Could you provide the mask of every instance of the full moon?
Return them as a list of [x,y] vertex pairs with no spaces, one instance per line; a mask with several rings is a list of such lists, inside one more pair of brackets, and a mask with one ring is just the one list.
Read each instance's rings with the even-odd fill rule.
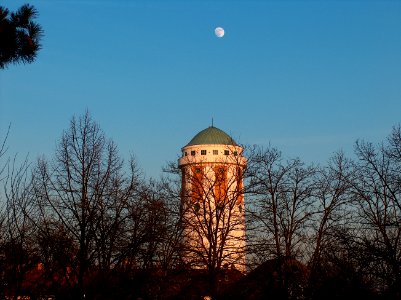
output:
[[215,30],[215,34],[218,38],[222,38],[223,37],[225,33],[223,28],[221,27],[217,27]]

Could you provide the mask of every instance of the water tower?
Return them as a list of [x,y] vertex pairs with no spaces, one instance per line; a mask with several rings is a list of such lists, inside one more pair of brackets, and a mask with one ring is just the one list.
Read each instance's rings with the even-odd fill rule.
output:
[[178,162],[182,175],[182,212],[183,240],[183,249],[182,253],[184,261],[193,268],[206,268],[211,269],[234,268],[241,271],[245,271],[245,224],[243,186],[243,172],[246,165],[246,160],[243,156],[243,149],[226,133],[212,125],[196,134],[189,143],[182,148],[182,155]]

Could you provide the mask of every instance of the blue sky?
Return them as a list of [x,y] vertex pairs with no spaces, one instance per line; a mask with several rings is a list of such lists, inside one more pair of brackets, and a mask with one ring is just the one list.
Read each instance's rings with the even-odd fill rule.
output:
[[[323,163],[339,148],[351,155],[355,140],[360,138],[376,142],[383,140],[395,124],[401,123],[401,1],[212,1],[161,1],[85,0],[77,1],[38,0],[29,2],[40,11],[38,21],[44,28],[43,47],[34,63],[29,65],[12,65],[0,72],[0,136],[4,136],[8,123],[12,124],[9,140],[9,154],[29,155],[31,161],[43,154],[51,158],[63,130],[68,128],[71,117],[82,115],[87,108],[107,135],[118,144],[121,155],[126,158],[133,152],[146,175],[158,177],[165,162],[176,159],[182,147],[199,131],[209,126],[213,116],[215,125],[230,134],[240,143],[277,146],[286,156],[298,156],[309,162]],[[27,1],[4,0],[0,3],[13,11]],[[224,27],[226,34],[221,40],[213,34],[216,26]]]

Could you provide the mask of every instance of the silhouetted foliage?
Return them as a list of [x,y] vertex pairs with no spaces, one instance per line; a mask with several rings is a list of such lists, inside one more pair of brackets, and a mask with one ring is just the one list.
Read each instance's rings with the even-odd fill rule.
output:
[[41,26],[34,21],[38,14],[37,10],[32,5],[26,4],[22,6],[15,12],[10,13],[7,8],[0,6],[0,69],[4,68],[11,63],[32,63],[35,59],[41,47],[40,41],[43,34]]

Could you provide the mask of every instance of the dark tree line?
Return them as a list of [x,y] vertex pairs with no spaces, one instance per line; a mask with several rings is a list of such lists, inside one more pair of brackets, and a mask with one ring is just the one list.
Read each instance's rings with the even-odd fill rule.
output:
[[[1,217],[1,256],[3,265],[1,277],[1,295],[48,294],[59,294],[71,299],[101,297],[91,285],[107,287],[116,278],[120,278],[123,274],[131,278],[140,270],[159,268],[166,270],[170,268],[176,258],[172,252],[177,240],[176,231],[176,218],[172,217],[175,208],[169,201],[169,191],[162,182],[146,182],[132,157],[126,165],[122,160],[113,141],[107,139],[97,123],[87,113],[81,117],[72,119],[68,130],[64,131],[58,143],[53,159],[41,158],[34,164],[24,163],[21,168],[14,170],[15,164],[10,162],[5,170],[4,187],[5,204]],[[111,298],[117,296],[102,296]]]
[[391,135],[380,146],[363,141],[357,141],[355,145],[356,158],[352,160],[346,157],[341,152],[334,155],[326,166],[307,165],[298,159],[284,159],[279,151],[273,148],[265,149],[258,147],[249,154],[247,196],[248,208],[248,245],[252,259],[248,262],[257,266],[269,259],[277,261],[280,267],[277,269],[280,294],[283,299],[305,297],[313,299],[340,298],[358,296],[398,299],[401,295],[401,246],[400,242],[401,234],[401,130],[399,126],[393,128]]
[[[181,225],[192,223],[183,218],[181,200],[182,195],[180,173],[175,164],[170,165],[165,176],[158,180],[146,180],[133,157],[127,163],[122,159],[114,142],[108,139],[88,112],[81,116],[72,118],[69,127],[62,133],[53,158],[40,157],[36,162],[25,161],[19,165],[12,159],[7,158],[6,139],[2,139],[0,150],[0,179],[2,189],[0,195],[0,297],[22,295],[56,295],[57,299],[114,299],[119,298],[178,299],[181,291],[195,282],[190,276],[191,262],[182,260],[184,232]],[[270,280],[268,286],[259,281],[258,297],[237,293],[237,299],[332,299],[356,297],[375,299],[396,299],[400,297],[401,275],[401,126],[396,126],[385,141],[378,145],[358,140],[355,145],[355,158],[349,159],[341,152],[336,154],[323,166],[307,164],[300,159],[285,158],[275,147],[250,147],[246,149],[247,165],[244,171],[245,185],[236,191],[234,205],[238,205],[237,197],[245,196],[247,268],[251,275],[264,266],[274,266],[260,280]],[[216,263],[213,268],[216,284],[222,284],[217,274],[224,267]],[[211,192],[226,193],[217,189],[218,180],[211,187]],[[217,296],[224,298],[224,291],[218,288]],[[232,247],[229,241],[218,247]],[[190,206],[202,212],[203,207]],[[196,268],[203,262],[197,259]],[[208,269],[208,260],[203,267]],[[198,223],[195,228],[203,229]]]

